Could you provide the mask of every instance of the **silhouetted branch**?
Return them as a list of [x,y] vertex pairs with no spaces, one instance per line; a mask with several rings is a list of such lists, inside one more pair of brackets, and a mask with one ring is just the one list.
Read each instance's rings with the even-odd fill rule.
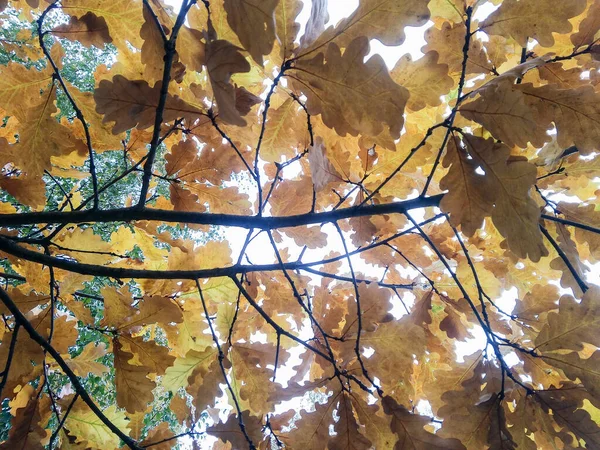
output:
[[94,402],[81,383],[79,379],[69,367],[60,354],[42,337],[25,317],[16,305],[8,295],[4,289],[0,288],[0,299],[14,317],[17,324],[21,325],[33,340],[51,355],[69,379],[75,391],[98,418],[105,425],[124,442],[127,446],[133,450],[141,450],[136,441],[129,437],[111,422],[104,414]]

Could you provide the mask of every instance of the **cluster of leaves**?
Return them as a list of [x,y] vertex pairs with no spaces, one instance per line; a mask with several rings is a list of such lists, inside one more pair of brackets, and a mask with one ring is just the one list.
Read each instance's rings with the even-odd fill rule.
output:
[[[5,21],[0,82],[0,249],[5,285],[0,290],[0,397],[10,428],[1,448],[42,449],[170,448],[186,442],[195,448],[386,449],[429,449],[600,448],[600,289],[589,282],[592,267],[600,260],[599,160],[600,118],[599,68],[600,0],[363,0],[346,18],[328,27],[327,0],[312,0],[303,33],[296,17],[306,5],[299,0],[183,0],[177,11],[158,0],[0,0]],[[405,28],[428,25],[422,59],[405,56],[389,71],[380,55],[369,56],[371,39],[393,47],[405,42]],[[479,338],[476,352],[460,359],[457,345]],[[228,240],[205,233],[226,228]]]

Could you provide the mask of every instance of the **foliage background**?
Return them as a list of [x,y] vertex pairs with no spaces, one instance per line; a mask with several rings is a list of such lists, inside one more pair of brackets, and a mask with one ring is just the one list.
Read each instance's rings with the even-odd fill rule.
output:
[[[0,246],[4,279],[1,342],[2,448],[260,448],[546,448],[599,447],[598,332],[599,289],[592,284],[599,253],[598,160],[600,98],[597,92],[600,1],[408,1],[364,0],[328,26],[326,1],[183,0],[175,9],[156,0],[132,1],[2,1],[0,106],[4,120],[0,135]],[[389,70],[374,48],[401,54],[408,27],[428,26],[420,60],[404,54]]]

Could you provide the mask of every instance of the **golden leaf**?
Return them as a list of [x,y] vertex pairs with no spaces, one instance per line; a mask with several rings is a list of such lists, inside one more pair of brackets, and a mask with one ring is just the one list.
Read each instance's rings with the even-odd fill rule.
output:
[[378,55],[374,55],[365,63],[356,63],[363,60],[369,51],[369,43],[365,37],[358,37],[350,42],[342,55],[339,46],[334,43],[329,44],[325,55],[321,53],[309,60],[300,59],[294,66],[293,77],[299,79],[295,86],[307,96],[306,107],[311,115],[322,114],[323,122],[342,136],[348,134],[355,135],[359,133],[375,136],[383,131],[383,123],[388,126],[393,137],[399,137],[403,122],[402,115],[409,95],[407,90],[396,84],[389,76],[382,58]]

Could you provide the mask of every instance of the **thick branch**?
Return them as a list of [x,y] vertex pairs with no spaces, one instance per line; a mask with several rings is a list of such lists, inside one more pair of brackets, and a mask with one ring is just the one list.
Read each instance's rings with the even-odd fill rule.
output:
[[44,223],[74,224],[91,222],[102,223],[116,222],[120,221],[127,222],[137,220],[224,226],[233,226],[248,229],[252,228],[265,230],[331,222],[355,217],[399,213],[405,213],[413,209],[437,206],[444,194],[439,194],[434,196],[384,204],[356,206],[337,210],[318,213],[309,213],[297,215],[272,217],[248,216],[212,213],[200,213],[154,209],[121,208],[109,210],[62,212],[41,212],[6,214],[0,214],[0,223],[4,227],[16,227]]
[[[0,236],[0,250],[26,260],[58,268],[85,275],[102,276],[120,279],[132,278],[137,279],[185,279],[194,280],[198,278],[206,278],[226,276],[230,277],[240,274],[261,271],[279,271],[282,267],[278,264],[250,265],[237,264],[227,267],[192,270],[151,270],[120,268],[81,263],[68,259],[60,258],[33,251],[19,245],[10,239]],[[345,254],[330,258],[306,263],[300,261],[284,263],[284,269],[289,270],[301,270],[312,266],[326,264],[344,259]],[[388,238],[350,252],[350,255],[355,255],[385,244],[397,238],[413,231],[414,227],[402,231]],[[438,219],[441,215],[436,215],[420,223],[421,227]]]

